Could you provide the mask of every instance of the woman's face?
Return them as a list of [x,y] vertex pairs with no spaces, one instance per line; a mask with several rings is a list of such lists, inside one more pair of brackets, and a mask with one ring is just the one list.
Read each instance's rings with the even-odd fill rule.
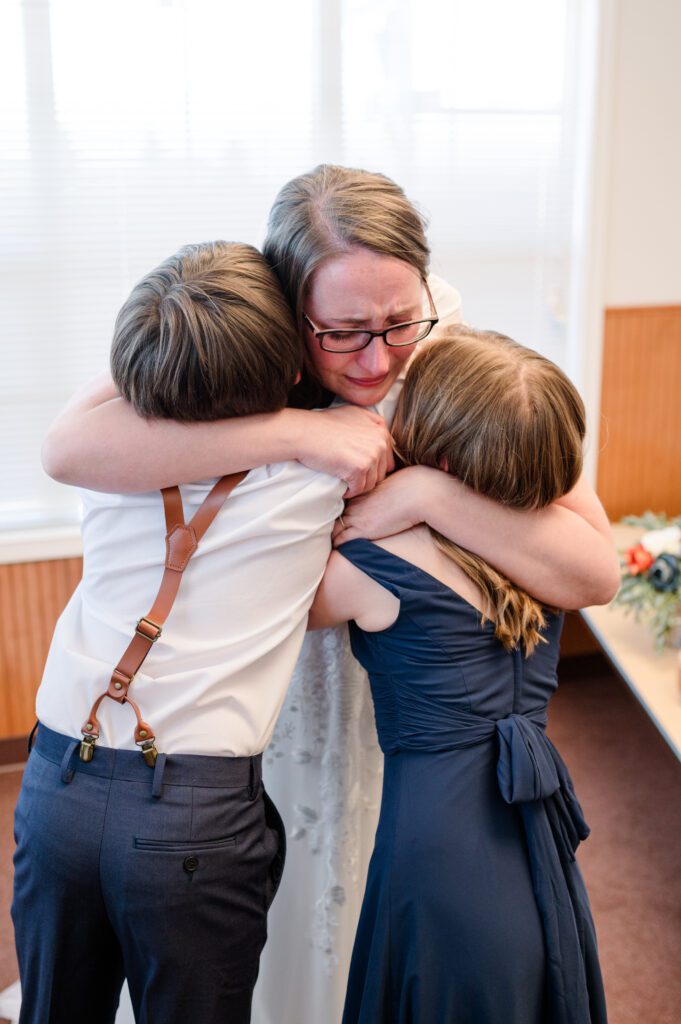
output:
[[[393,324],[418,319],[423,316],[424,288],[419,272],[406,262],[358,246],[350,252],[327,260],[314,273],[303,310],[318,329],[350,327],[383,330]],[[415,345],[389,348],[380,337],[373,338],[367,347],[356,352],[338,353],[323,351],[309,324],[303,324],[305,344],[316,375],[324,387],[347,402],[362,406],[371,406],[383,399],[414,351]]]

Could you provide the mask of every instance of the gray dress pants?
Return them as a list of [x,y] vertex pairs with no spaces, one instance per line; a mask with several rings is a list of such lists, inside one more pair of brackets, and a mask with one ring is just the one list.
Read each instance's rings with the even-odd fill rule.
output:
[[160,754],[155,769],[148,768],[139,752],[97,748],[90,764],[79,761],[77,741],[41,726],[28,762],[15,814],[15,888],[12,908],[23,996],[20,1024],[67,1024],[80,1019],[113,1024],[123,979],[127,978],[137,1024],[248,1024],[260,953],[267,938],[266,918],[283,870],[285,839],[281,818],[261,786],[261,757],[229,758]]

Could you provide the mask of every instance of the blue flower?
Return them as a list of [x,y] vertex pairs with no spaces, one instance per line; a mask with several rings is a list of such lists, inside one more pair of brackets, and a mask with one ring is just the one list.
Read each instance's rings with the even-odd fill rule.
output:
[[679,559],[673,555],[666,553],[657,557],[648,571],[647,578],[655,590],[662,592],[671,592],[675,590],[679,582],[681,575],[681,570],[679,566]]

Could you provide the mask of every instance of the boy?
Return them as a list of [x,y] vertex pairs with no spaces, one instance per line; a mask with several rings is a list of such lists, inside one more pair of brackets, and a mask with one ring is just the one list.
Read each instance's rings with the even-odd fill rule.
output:
[[[131,639],[143,631],[164,571],[166,528],[161,494],[113,495],[83,491],[83,579],[58,622],[37,699],[38,737],[27,766],[16,813],[17,850],[13,912],[23,994],[21,1024],[67,1024],[83,1014],[104,1024],[114,1020],[122,979],[127,977],[137,1020],[157,1024],[248,1022],[260,953],[266,938],[266,914],[282,873],[285,841],[280,818],[261,786],[261,755],[271,735],[304,634],[307,613],[329,553],[331,525],[342,509],[343,482],[289,461],[250,472],[227,499],[186,568],[165,628],[129,685],[130,703],[101,699],[96,730],[88,737],[89,708],[117,677],[114,669]],[[140,414],[186,421],[271,412],[283,407],[302,364],[301,345],[287,304],[264,258],[251,246],[219,242],[185,247],[138,283],[117,318],[111,360],[114,383]],[[187,521],[212,488],[212,480],[181,488]],[[156,744],[138,742],[151,722]],[[135,703],[144,718],[135,731]]]

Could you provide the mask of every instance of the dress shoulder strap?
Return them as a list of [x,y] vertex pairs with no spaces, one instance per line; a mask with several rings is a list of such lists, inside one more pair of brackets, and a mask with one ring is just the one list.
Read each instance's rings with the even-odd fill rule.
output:
[[341,545],[336,550],[366,574],[399,598],[402,602],[414,600],[418,603],[435,591],[446,589],[436,579],[403,558],[369,540],[358,538]]

